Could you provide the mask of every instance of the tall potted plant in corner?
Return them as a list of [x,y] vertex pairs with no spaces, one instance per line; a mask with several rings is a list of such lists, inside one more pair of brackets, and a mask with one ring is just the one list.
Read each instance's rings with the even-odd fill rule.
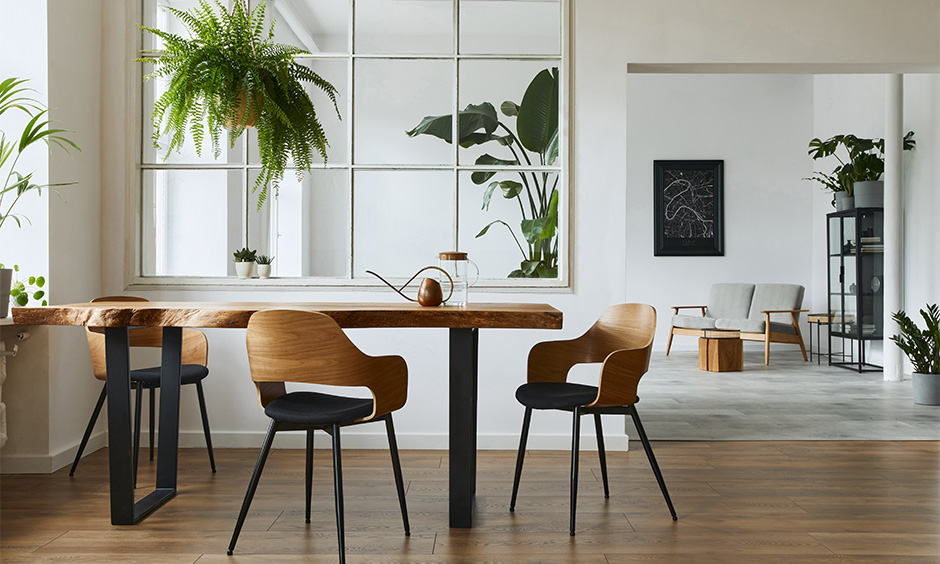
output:
[[[27,123],[18,134],[8,138],[5,131],[0,130],[0,176],[4,180],[0,187],[0,230],[9,219],[22,227],[22,221],[30,222],[26,216],[14,213],[14,208],[21,198],[32,192],[41,195],[43,188],[69,185],[74,183],[39,184],[33,182],[33,172],[23,174],[17,170],[20,158],[30,147],[42,143],[50,148],[57,147],[69,153],[71,148],[80,151],[79,146],[66,135],[71,131],[49,127],[48,110],[29,94],[30,89],[23,86],[27,80],[16,78],[7,78],[0,82],[0,116],[11,110],[19,110],[26,115]],[[11,292],[13,269],[2,268],[0,264],[0,318],[7,317]]]
[[927,305],[927,310],[919,310],[926,324],[926,328],[922,330],[913,322],[903,310],[893,314],[892,319],[899,325],[900,335],[892,335],[891,339],[906,354],[913,366],[914,372],[912,376],[913,383],[914,403],[922,405],[940,405],[940,309],[937,304]]
[[[851,134],[834,136],[824,141],[817,137],[810,141],[808,153],[814,161],[834,155],[839,163],[831,174],[816,172],[806,180],[817,181],[833,192],[833,203],[838,210],[849,209],[856,207],[883,207],[883,183],[880,178],[884,170],[884,139],[876,139],[860,138]],[[912,150],[916,144],[912,130],[903,137],[903,150]],[[847,162],[839,154],[840,146],[847,155]]]
[[264,33],[265,2],[261,2],[250,12],[242,0],[236,0],[230,12],[217,0],[214,8],[205,0],[200,0],[199,5],[188,12],[165,6],[189,31],[190,39],[159,29],[141,27],[164,41],[164,47],[155,58],[142,58],[137,61],[154,64],[154,70],[147,78],[159,77],[168,79],[167,89],[155,103],[152,119],[154,127],[153,142],[156,147],[164,134],[169,137],[167,153],[180,149],[189,132],[200,155],[207,132],[216,158],[220,153],[220,137],[227,128],[231,146],[248,127],[256,127],[261,167],[252,192],[258,191],[258,209],[265,203],[269,185],[276,191],[289,159],[297,169],[298,180],[310,169],[314,152],[326,160],[329,144],[313,103],[304,88],[304,82],[309,82],[326,93],[339,117],[335,87],[309,68],[296,62],[294,56],[308,52],[293,46],[273,42],[274,24]]
[[[458,113],[458,143],[464,148],[491,142],[504,153],[499,157],[484,154],[477,158],[475,164],[485,166],[551,166],[558,157],[558,69],[541,70],[529,84],[520,103],[505,100],[499,108],[506,118],[515,118],[515,132],[499,117],[492,103],[471,104]],[[527,245],[523,247],[512,226],[498,218],[485,226],[475,237],[484,236],[492,225],[499,223],[507,228],[522,256],[519,268],[509,273],[509,278],[558,278],[558,239],[556,231],[558,203],[558,175],[546,172],[509,172],[519,180],[489,180],[501,172],[494,170],[472,172],[471,179],[474,184],[482,185],[490,181],[482,196],[482,209],[488,210],[492,196],[498,190],[505,199],[517,199],[521,213],[520,230]],[[453,116],[449,115],[427,116],[413,129],[405,133],[411,137],[424,134],[440,138],[448,143],[453,143]]]

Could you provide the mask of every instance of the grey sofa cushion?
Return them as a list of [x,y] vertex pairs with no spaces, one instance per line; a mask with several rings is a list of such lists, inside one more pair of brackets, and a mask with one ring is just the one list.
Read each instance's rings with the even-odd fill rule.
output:
[[[765,317],[761,310],[779,310],[800,309],[804,294],[804,286],[792,284],[756,284],[748,318],[753,321],[764,321]],[[771,321],[792,326],[792,316],[788,313],[782,314],[771,314]]]
[[706,312],[706,317],[717,318],[727,318],[738,319],[747,318],[755,288],[754,284],[732,283],[712,284]]
[[672,326],[675,327],[693,329],[698,329],[715,328],[716,319],[712,318],[693,315],[674,315],[672,318]]
[[[763,320],[739,319],[717,319],[714,326],[719,329],[736,329],[746,333],[764,333],[765,329],[765,323]],[[784,323],[771,321],[771,331],[776,332],[792,334],[796,334],[795,329],[791,323]]]

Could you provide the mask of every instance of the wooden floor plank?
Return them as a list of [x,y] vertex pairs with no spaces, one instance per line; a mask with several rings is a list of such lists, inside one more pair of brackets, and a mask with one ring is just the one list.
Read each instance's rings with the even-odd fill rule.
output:
[[[474,530],[447,528],[447,459],[441,451],[402,451],[402,459],[412,536],[405,537],[387,450],[353,450],[343,453],[348,563],[353,564],[569,563],[608,564],[616,562],[679,563],[923,564],[940,562],[940,449],[931,442],[654,442],[654,448],[680,519],[672,521],[641,445],[632,443],[630,452],[609,452],[610,499],[604,499],[596,451],[582,452],[576,537],[568,536],[570,454],[562,451],[528,451],[515,513],[508,510],[515,456],[512,451],[480,451]],[[73,478],[64,469],[50,475],[4,475],[0,481],[0,559],[4,564],[69,562],[98,563],[151,562],[155,564],[286,563],[316,564],[337,562],[331,455],[325,450],[316,451],[311,525],[303,520],[304,456],[300,450],[277,449],[270,458],[233,558],[224,555],[257,454],[257,449],[217,449],[218,473],[209,472],[204,449],[182,449],[180,459],[179,494],[137,526],[110,526],[106,449],[86,456]],[[154,479],[155,462],[141,461],[138,494],[146,494]]]

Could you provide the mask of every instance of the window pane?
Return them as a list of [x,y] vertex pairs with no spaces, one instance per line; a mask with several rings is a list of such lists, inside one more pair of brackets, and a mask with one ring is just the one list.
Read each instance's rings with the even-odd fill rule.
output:
[[560,0],[460,0],[460,52],[464,54],[535,54],[558,55],[560,51]]
[[[251,248],[275,258],[272,268],[272,276],[281,277],[348,277],[349,237],[349,197],[348,170],[315,170],[305,176],[301,183],[292,174],[285,176],[277,195],[272,194],[260,212],[252,205],[249,210]],[[254,172],[249,178],[253,183],[255,176]]]
[[425,134],[410,139],[405,133],[416,127],[426,115],[451,115],[453,95],[453,63],[449,61],[405,60],[382,60],[360,59],[355,64],[356,85],[354,101],[355,107],[355,163],[360,164],[453,164],[451,145],[438,138]]
[[[499,159],[510,160],[518,159],[522,165],[539,166],[543,164],[540,160],[539,153],[526,150],[518,144],[519,136],[516,117],[506,115],[501,107],[504,101],[509,101],[520,105],[529,86],[540,72],[546,70],[550,72],[557,67],[557,61],[522,61],[470,60],[460,62],[459,106],[463,109],[470,105],[492,104],[499,123],[512,132],[515,138],[511,147],[500,144],[496,139],[458,151],[460,164],[474,164],[480,155],[487,154]],[[493,131],[493,135],[506,136],[506,129],[499,127]],[[556,125],[558,117],[557,105],[554,111]],[[551,82],[545,88],[551,89]],[[563,78],[559,77],[558,84]]]
[[422,267],[437,264],[437,253],[455,248],[453,211],[455,207],[454,174],[450,171],[355,171],[354,176],[354,277],[371,277],[364,272],[371,269],[384,277],[409,277]]
[[297,46],[311,53],[348,53],[348,34],[349,0],[267,0],[268,20],[275,19],[275,42]]
[[390,53],[405,54],[453,54],[453,3],[448,0],[356,0],[356,10],[355,51],[359,53],[380,54]]
[[[318,119],[322,126],[328,142],[327,155],[329,164],[348,164],[347,133],[347,125],[337,114],[332,102],[323,90],[309,83],[304,82],[305,89],[314,105]],[[300,63],[310,68],[337,89],[337,103],[340,114],[346,119],[348,88],[348,61],[344,59],[322,59],[318,60],[300,59]],[[255,164],[261,163],[257,143],[257,135],[254,129],[247,129],[250,163]],[[323,163],[322,157],[316,152],[311,160],[314,164]],[[288,157],[288,166],[293,166],[293,160]]]
[[[472,260],[480,267],[481,279],[506,279],[515,271],[524,269],[542,272],[545,278],[557,278],[559,239],[556,228],[554,236],[540,240],[534,244],[528,244],[522,225],[523,220],[533,221],[548,216],[552,188],[557,187],[557,173],[529,172],[502,172],[479,184],[473,181],[471,172],[460,172],[458,234],[459,250],[467,252]],[[495,186],[492,190],[488,204],[484,210],[484,201],[492,183],[510,181],[522,190],[516,195],[512,186],[505,193],[501,186]],[[524,177],[529,187],[535,207],[535,213],[530,203],[529,194],[522,181]],[[493,223],[484,235],[477,237],[484,227],[498,220],[506,223]],[[527,224],[530,234],[536,228],[534,224]]]
[[235,275],[232,254],[241,243],[243,198],[240,171],[147,170],[143,173],[142,238],[143,276],[220,276]]

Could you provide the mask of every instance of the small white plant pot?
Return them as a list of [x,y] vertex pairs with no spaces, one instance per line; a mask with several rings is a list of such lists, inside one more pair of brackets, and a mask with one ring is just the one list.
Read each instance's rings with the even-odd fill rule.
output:
[[258,276],[262,279],[266,279],[270,278],[271,270],[271,264],[257,264],[258,272]]
[[235,262],[236,272],[238,278],[242,279],[246,279],[251,278],[253,272],[254,262]]

